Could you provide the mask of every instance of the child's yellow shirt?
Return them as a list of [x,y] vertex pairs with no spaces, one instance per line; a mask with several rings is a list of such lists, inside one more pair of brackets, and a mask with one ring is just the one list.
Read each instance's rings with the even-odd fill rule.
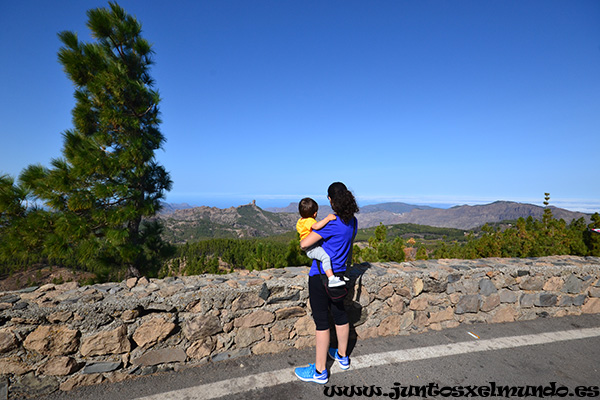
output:
[[296,228],[298,232],[300,235],[300,240],[304,239],[304,238],[312,231],[311,226],[317,222],[314,218],[300,218],[297,222]]

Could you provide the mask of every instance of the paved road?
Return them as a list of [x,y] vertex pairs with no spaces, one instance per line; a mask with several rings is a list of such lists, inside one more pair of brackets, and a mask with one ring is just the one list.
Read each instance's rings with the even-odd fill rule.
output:
[[[382,393],[371,398],[396,398],[411,386],[420,388],[412,398],[431,398],[435,391],[447,387],[454,387],[454,391],[442,391],[440,397],[449,394],[453,397],[484,397],[494,389],[498,395],[513,387],[518,398],[518,390],[527,390],[527,386],[541,386],[549,395],[554,381],[557,394],[572,398],[600,398],[600,315],[581,316],[488,325],[480,324],[424,334],[363,340],[355,343],[351,354],[352,366],[348,371],[341,371],[336,365],[332,366],[329,383],[325,385],[301,382],[294,377],[292,368],[313,362],[314,350],[292,350],[282,354],[248,357],[144,377],[119,383],[80,388],[68,393],[56,393],[43,399],[48,400],[67,399],[88,400],[129,399],[152,400],[237,399],[307,399],[348,398],[352,386],[373,388],[375,394]],[[368,398],[355,392],[353,398]],[[534,398],[541,398],[540,392],[532,392]],[[345,395],[337,390],[346,390]]]

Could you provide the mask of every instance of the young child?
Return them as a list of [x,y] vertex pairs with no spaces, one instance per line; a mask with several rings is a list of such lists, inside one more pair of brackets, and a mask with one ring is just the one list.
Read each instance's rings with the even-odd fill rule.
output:
[[[300,236],[300,240],[304,239],[313,229],[316,230],[323,228],[329,221],[333,221],[337,218],[334,214],[330,214],[324,219],[318,222],[316,220],[318,209],[318,205],[312,198],[303,198],[299,204],[299,212],[301,217],[297,222],[296,228]],[[323,270],[328,278],[328,287],[338,287],[344,285],[345,282],[333,274],[330,257],[321,246],[317,244],[306,251],[307,256],[321,262]]]

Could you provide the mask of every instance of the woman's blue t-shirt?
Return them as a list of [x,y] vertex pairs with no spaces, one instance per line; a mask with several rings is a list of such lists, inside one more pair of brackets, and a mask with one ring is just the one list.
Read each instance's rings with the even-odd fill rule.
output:
[[[357,222],[355,217],[346,225],[338,216],[335,220],[328,222],[326,226],[319,230],[314,231],[323,238],[321,245],[325,252],[330,256],[332,267],[334,273],[343,272],[346,270],[346,261],[350,251]],[[308,276],[318,275],[320,273],[317,265],[317,261],[314,259]]]

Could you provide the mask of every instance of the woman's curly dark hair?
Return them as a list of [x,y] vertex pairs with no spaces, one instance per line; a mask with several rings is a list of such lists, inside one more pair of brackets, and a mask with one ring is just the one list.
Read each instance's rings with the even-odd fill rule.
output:
[[331,202],[331,206],[334,211],[341,219],[344,223],[348,223],[351,221],[355,214],[359,212],[359,208],[353,195],[342,182],[335,182],[330,185],[328,189],[328,195]]

